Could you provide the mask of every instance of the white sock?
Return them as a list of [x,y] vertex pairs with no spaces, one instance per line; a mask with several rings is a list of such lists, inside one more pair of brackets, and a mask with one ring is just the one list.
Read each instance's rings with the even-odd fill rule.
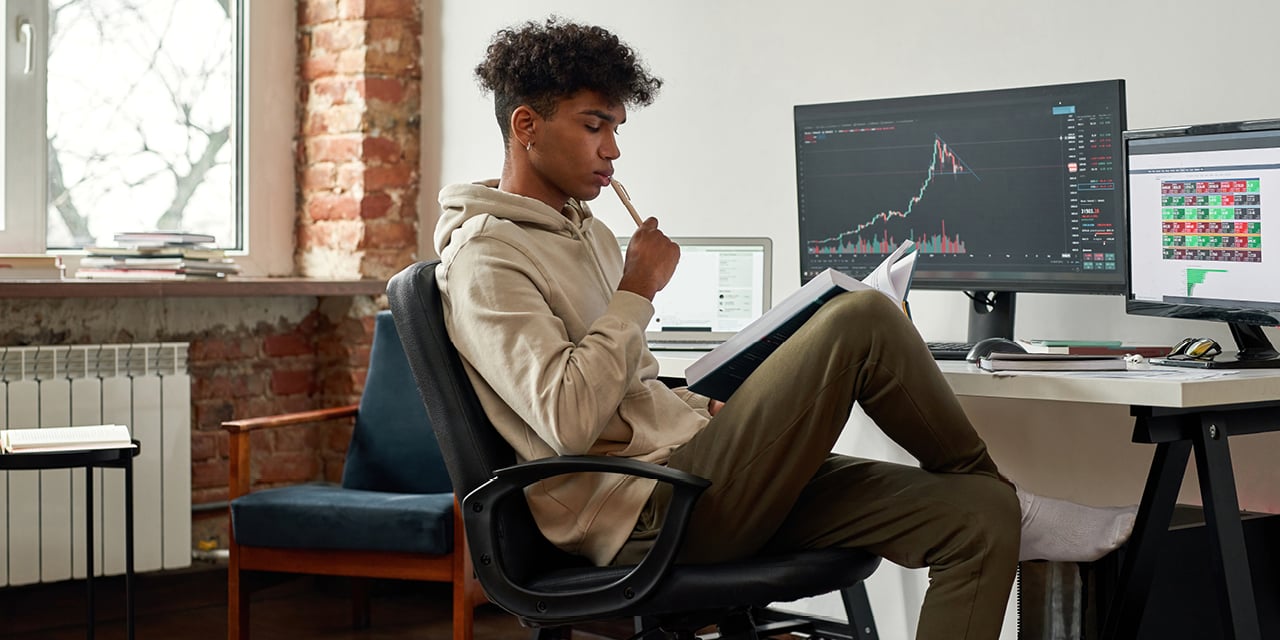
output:
[[1019,488],[1017,492],[1022,512],[1020,560],[1044,560],[1062,562],[1085,562],[1097,560],[1125,542],[1132,533],[1137,507],[1093,507],[1032,494]]

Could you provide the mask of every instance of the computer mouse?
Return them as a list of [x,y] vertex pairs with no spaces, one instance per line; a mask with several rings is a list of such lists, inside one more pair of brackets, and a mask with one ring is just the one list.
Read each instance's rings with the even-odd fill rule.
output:
[[966,360],[971,363],[977,363],[979,360],[988,356],[992,353],[1027,353],[1026,349],[1014,341],[1006,338],[993,337],[984,339],[976,343],[966,356]]

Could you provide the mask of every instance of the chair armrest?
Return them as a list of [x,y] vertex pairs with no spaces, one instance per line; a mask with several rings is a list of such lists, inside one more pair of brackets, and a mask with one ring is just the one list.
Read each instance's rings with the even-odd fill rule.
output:
[[245,432],[262,429],[325,421],[356,416],[359,404],[340,407],[282,414],[222,422],[220,427],[232,433]]
[[283,414],[223,422],[220,427],[229,432],[229,457],[228,476],[229,500],[233,500],[248,493],[251,485],[250,471],[251,459],[250,433],[257,430],[270,429],[301,424],[316,423],[338,419],[354,417],[357,413],[358,404],[340,407]]
[[[668,482],[678,487],[684,485],[700,493],[711,485],[710,481],[692,474],[666,466],[619,457],[582,455],[546,458],[527,462],[499,469],[495,472],[495,478],[505,480],[522,488],[551,477],[572,473],[593,472],[622,474]],[[473,494],[480,492],[479,487]]]
[[[470,493],[463,500],[465,527],[476,569],[491,600],[516,615],[532,619],[546,619],[565,614],[580,619],[608,616],[647,597],[669,571],[678,555],[696,501],[711,482],[689,473],[656,464],[606,456],[564,456],[533,461],[497,470],[493,478]],[[637,566],[618,580],[600,587],[556,592],[533,591],[512,581],[506,569],[501,547],[496,544],[501,534],[496,511],[502,500],[515,496],[523,497],[524,487],[557,475],[582,472],[615,473],[658,480],[673,485],[673,493],[664,525],[649,552]]]

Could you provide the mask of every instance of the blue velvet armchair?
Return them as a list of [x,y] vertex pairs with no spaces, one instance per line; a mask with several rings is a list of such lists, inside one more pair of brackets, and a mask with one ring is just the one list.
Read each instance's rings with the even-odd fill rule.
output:
[[[473,607],[485,597],[474,579],[451,483],[389,311],[377,315],[367,378],[359,405],[226,422],[221,426],[230,432],[231,545],[229,571],[228,638],[249,638],[249,594],[240,574],[246,570],[452,582],[453,640],[471,640]],[[354,427],[340,486],[307,484],[250,492],[250,434],[257,430],[354,418]],[[368,624],[367,592],[353,608],[356,626]]]

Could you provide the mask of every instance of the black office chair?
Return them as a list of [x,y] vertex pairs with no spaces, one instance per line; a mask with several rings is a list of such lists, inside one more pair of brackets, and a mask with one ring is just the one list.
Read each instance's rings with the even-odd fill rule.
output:
[[[722,638],[758,639],[757,618],[766,605],[840,590],[851,625],[826,637],[808,621],[800,621],[812,638],[833,637],[873,640],[878,637],[862,582],[878,565],[880,558],[858,549],[828,549],[790,553],[720,564],[680,565],[674,563],[694,504],[709,481],[665,466],[612,457],[566,456],[516,464],[514,453],[485,416],[445,327],[433,261],[411,265],[388,282],[388,299],[411,368],[431,420],[455,490],[462,499],[464,526],[477,576],[490,601],[513,614],[534,630],[534,639],[568,638],[573,623],[635,617],[639,638],[659,629],[675,638],[694,638],[696,631],[715,623]],[[551,476],[583,472],[624,473],[671,483],[674,493],[665,524],[651,551],[639,565],[599,567],[555,547],[538,531],[523,496],[523,488]],[[786,622],[764,625],[770,634],[793,630]]]

